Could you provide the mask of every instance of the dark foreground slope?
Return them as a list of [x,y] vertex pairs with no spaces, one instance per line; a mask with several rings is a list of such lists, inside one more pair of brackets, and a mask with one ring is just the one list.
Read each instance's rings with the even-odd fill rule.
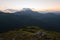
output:
[[57,15],[53,13],[47,13],[45,14],[33,11],[29,9],[30,10],[21,11],[13,13],[8,13],[0,12],[0,32],[2,32],[12,30],[16,28],[19,28],[25,25],[28,26],[38,26],[44,29],[52,31],[56,31],[60,32],[60,15]]
[[0,33],[0,40],[60,40],[60,33],[51,31],[48,31],[35,26],[25,26],[19,29],[16,29],[11,31]]

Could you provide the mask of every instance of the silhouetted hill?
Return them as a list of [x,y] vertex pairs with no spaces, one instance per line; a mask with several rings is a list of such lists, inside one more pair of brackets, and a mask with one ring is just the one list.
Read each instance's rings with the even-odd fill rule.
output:
[[25,25],[34,26],[38,26],[42,28],[47,30],[58,31],[60,32],[60,15],[57,15],[53,13],[47,13],[45,14],[34,11],[33,11],[29,9],[25,9],[24,11],[20,11],[13,13],[6,13],[0,12],[0,32],[11,30],[16,29],[14,28],[19,28]]

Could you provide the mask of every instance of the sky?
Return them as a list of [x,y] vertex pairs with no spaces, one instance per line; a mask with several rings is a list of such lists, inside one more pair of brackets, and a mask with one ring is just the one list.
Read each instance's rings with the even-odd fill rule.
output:
[[0,10],[11,9],[19,9],[26,8],[30,8],[34,10],[55,10],[59,11],[60,9],[60,0],[0,0]]

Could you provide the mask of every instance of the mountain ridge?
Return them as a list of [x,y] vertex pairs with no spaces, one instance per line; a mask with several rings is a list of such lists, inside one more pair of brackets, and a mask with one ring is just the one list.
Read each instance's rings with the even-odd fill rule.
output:
[[[26,11],[30,10],[31,11],[35,11],[29,8],[24,8],[20,10],[10,9],[3,10],[2,12],[9,13],[13,13],[21,11]],[[35,12],[44,13],[58,13],[59,15],[60,11],[37,11]]]
[[28,10],[29,11],[25,10],[27,11],[20,11],[13,13],[8,13],[0,12],[0,32],[5,31],[6,31],[16,28],[21,28],[19,26],[29,25],[30,27],[30,25],[33,26],[38,26],[44,29],[49,30],[56,31],[60,32],[60,15],[56,15],[55,13],[48,13],[44,14],[39,12]]

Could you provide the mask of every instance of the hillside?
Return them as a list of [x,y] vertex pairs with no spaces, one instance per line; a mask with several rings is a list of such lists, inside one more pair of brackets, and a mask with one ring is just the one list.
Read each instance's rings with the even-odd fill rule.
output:
[[20,28],[20,27],[25,25],[28,26],[39,26],[41,28],[48,30],[60,32],[60,15],[57,13],[53,13],[49,12],[44,14],[45,13],[36,12],[38,11],[33,11],[30,9],[23,9],[23,10],[12,13],[7,13],[0,11],[0,32],[3,32],[11,30],[16,28]]
[[60,33],[51,31],[48,31],[38,27],[34,26],[23,26],[23,27],[19,29],[15,29],[7,32],[0,33],[0,40],[60,40]]

